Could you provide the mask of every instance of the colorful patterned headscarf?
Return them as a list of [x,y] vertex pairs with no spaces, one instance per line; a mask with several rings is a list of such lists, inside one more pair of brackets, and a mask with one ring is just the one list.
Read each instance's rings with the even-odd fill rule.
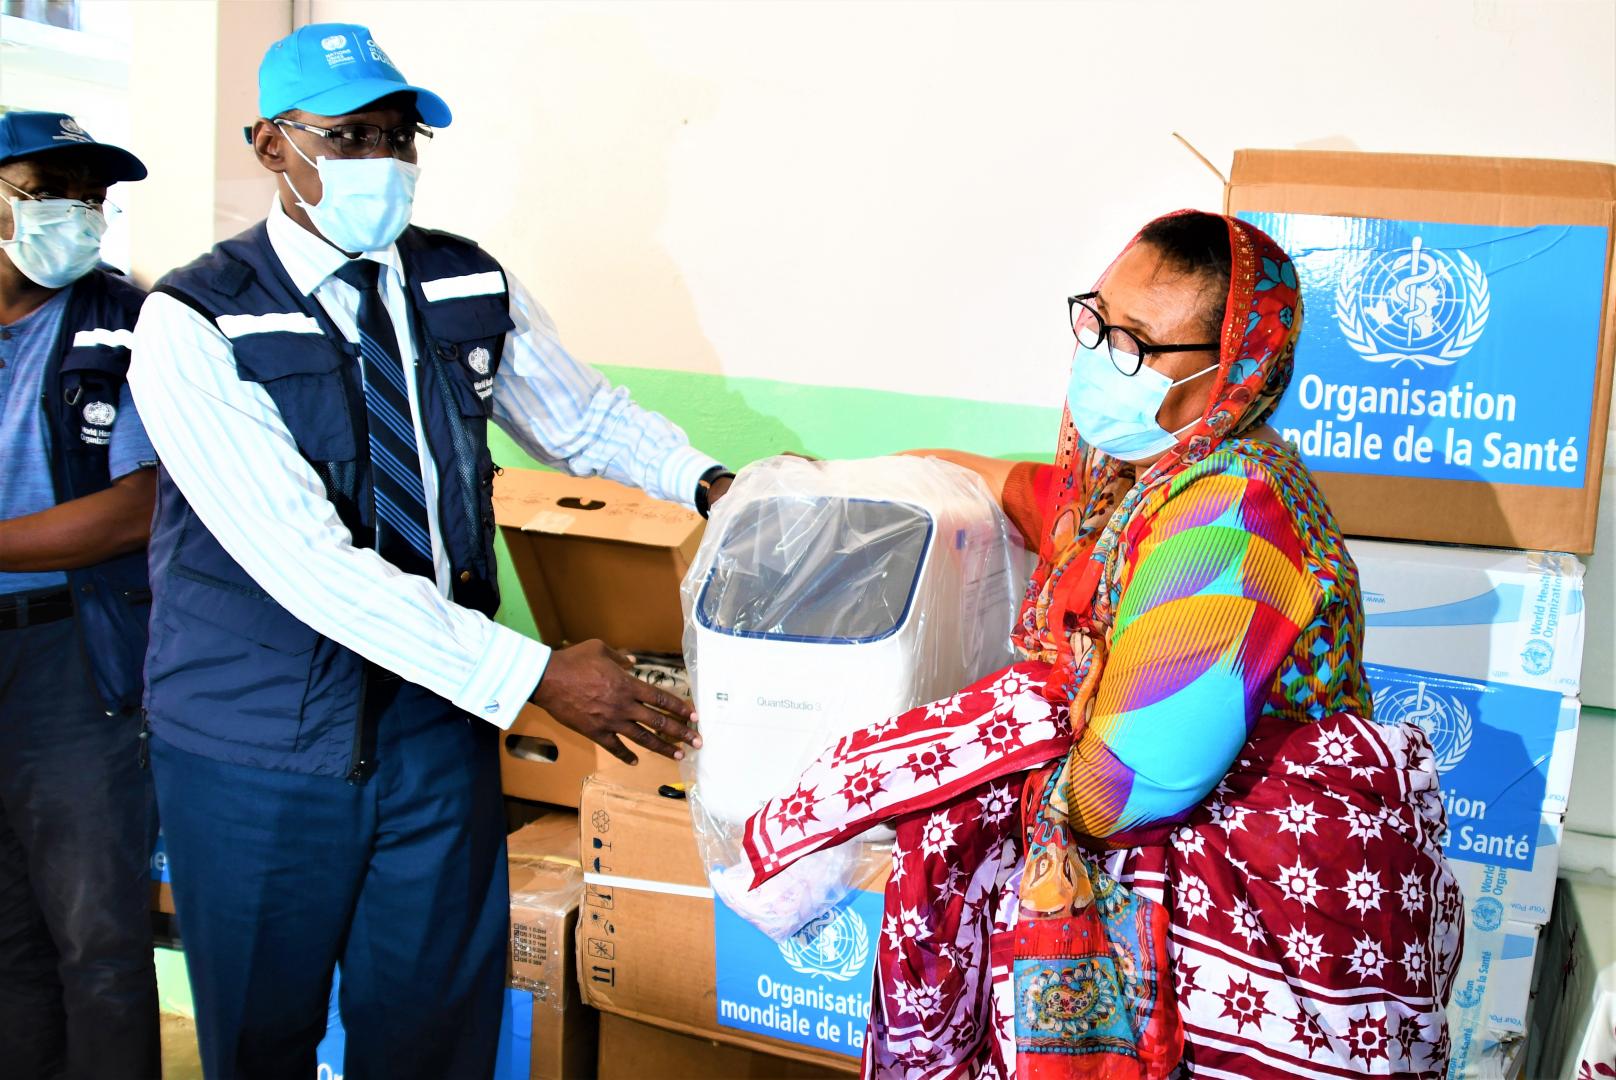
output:
[[[1054,665],[1048,692],[1052,699],[1074,702],[1074,724],[1084,717],[1077,700],[1092,693],[1104,661],[1104,644],[1114,617],[1115,547],[1132,514],[1149,493],[1187,467],[1202,461],[1226,440],[1255,432],[1272,413],[1290,382],[1296,341],[1302,325],[1301,297],[1294,263],[1268,235],[1244,221],[1226,216],[1231,252],[1230,284],[1221,331],[1219,361],[1207,407],[1199,423],[1140,476],[1134,466],[1100,452],[1080,439],[1068,412],[1064,415],[1056,460],[1056,505],[1022,614],[1017,643],[1030,655]],[[1136,235],[1124,253],[1140,241]]]

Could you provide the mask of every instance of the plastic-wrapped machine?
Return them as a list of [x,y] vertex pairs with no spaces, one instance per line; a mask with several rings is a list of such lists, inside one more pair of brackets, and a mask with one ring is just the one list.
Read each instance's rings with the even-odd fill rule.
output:
[[740,833],[746,818],[770,798],[787,791],[801,771],[839,738],[883,719],[948,695],[1013,661],[1009,635],[1030,568],[1022,543],[976,474],[938,459],[900,457],[822,462],[780,456],[744,469],[717,507],[683,586],[686,654],[704,746],[687,759],[693,817],[715,888],[737,911],[781,939],[883,869],[885,860],[852,843],[804,862],[763,889],[744,895]]

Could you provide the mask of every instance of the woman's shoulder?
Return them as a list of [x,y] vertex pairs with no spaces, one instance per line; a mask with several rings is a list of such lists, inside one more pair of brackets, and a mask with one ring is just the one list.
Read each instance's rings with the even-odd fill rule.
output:
[[1343,543],[1339,529],[1309,469],[1290,444],[1248,437],[1228,439],[1199,461],[1182,470],[1152,493],[1142,508],[1149,516],[1209,523],[1223,513],[1236,513],[1247,526],[1263,525],[1265,532],[1286,522],[1305,546],[1337,547]]

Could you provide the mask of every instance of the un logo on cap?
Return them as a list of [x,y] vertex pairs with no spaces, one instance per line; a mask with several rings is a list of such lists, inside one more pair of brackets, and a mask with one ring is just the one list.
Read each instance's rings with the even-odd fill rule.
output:
[[1425,733],[1432,747],[1438,774],[1445,774],[1461,763],[1470,747],[1473,737],[1473,722],[1469,709],[1456,697],[1435,692],[1423,681],[1414,687],[1403,689],[1384,698],[1377,696],[1375,700],[1377,719],[1386,724],[1410,723],[1419,726]]
[[837,981],[847,981],[857,976],[870,956],[870,942],[866,923],[849,906],[826,912],[813,920],[779,946],[782,957],[793,970],[801,974],[822,977]]
[[1371,363],[1451,366],[1475,347],[1490,315],[1490,291],[1487,276],[1469,255],[1457,248],[1452,253],[1429,247],[1416,235],[1410,247],[1383,253],[1341,280],[1335,295],[1335,315],[1346,343]]
[[338,34],[324,37],[320,43],[322,48],[328,51],[337,49],[343,47],[346,43],[345,35]]

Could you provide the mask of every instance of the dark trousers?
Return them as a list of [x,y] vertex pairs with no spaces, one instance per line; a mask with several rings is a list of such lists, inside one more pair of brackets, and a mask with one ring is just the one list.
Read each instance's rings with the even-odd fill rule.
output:
[[151,751],[174,895],[193,990],[203,1067],[208,1080],[307,1080],[315,1074],[317,1045],[324,1034],[334,966],[341,964],[339,1003],[347,1041],[344,1075],[351,1080],[480,1080],[491,1075],[496,1055],[506,966],[509,905],[496,730],[414,685],[404,684],[378,719],[374,774],[364,783],[244,766],[184,752],[154,736]]
[[149,908],[150,800],[148,776],[139,764],[139,716],[107,716],[94,687],[72,618],[42,625],[0,630],[0,1073],[20,1080],[154,1078],[159,1075],[158,1012]]

